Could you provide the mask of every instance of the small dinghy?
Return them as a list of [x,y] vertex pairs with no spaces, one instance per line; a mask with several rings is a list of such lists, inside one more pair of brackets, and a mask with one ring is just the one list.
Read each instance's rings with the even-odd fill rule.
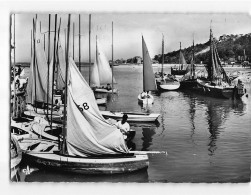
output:
[[146,113],[128,112],[122,112],[104,111],[100,111],[102,115],[106,118],[111,118],[117,120],[121,120],[124,114],[127,114],[128,118],[127,121],[130,122],[153,122],[157,120],[160,115],[161,114],[153,113]]
[[171,91],[179,89],[180,85],[180,82],[176,80],[175,76],[169,75],[165,75],[163,71],[164,59],[164,35],[162,38],[162,66],[160,76],[161,74],[161,78],[160,78],[156,80],[157,88],[162,91]]
[[153,91],[157,90],[156,89],[155,78],[152,66],[152,61],[150,57],[149,52],[148,50],[144,39],[142,35],[142,43],[143,61],[143,91],[148,93],[143,95],[142,93],[138,95],[138,102],[144,105],[148,104],[150,105],[154,103],[154,99],[152,95],[148,92]]

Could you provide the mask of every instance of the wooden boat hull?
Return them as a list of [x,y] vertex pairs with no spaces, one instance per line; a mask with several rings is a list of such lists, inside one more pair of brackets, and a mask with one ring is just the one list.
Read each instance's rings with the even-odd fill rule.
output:
[[179,89],[180,85],[180,82],[176,81],[170,81],[166,82],[160,81],[162,82],[157,82],[157,86],[159,90],[167,91],[171,91]]
[[188,80],[184,80],[180,81],[180,89],[191,89],[197,86],[197,79],[186,79]]
[[234,88],[233,86],[227,87],[212,86],[207,84],[207,82],[205,82],[199,79],[197,79],[197,87],[194,89],[202,94],[213,97],[218,98],[220,98],[229,99],[234,97]]
[[153,113],[149,114],[145,113],[141,113],[125,112],[118,112],[104,111],[100,111],[102,115],[106,118],[111,118],[117,120],[121,120],[124,114],[127,114],[128,118],[127,121],[130,122],[153,122],[157,120],[160,115],[161,114]]
[[85,157],[74,157],[64,156],[59,154],[53,153],[38,153],[30,152],[26,153],[24,157],[28,162],[33,163],[42,168],[52,169],[54,170],[70,172],[86,174],[112,174],[125,173],[132,172],[148,168],[149,162],[147,155],[137,155],[121,157],[109,157],[103,158],[99,157],[95,158]]
[[153,104],[154,103],[154,99],[152,95],[148,94],[150,97],[142,99],[141,96],[141,94],[139,94],[138,97],[138,102],[141,104],[146,104],[144,105],[149,104]]
[[117,89],[109,90],[108,90],[104,88],[95,88],[94,91],[96,93],[118,93],[118,90]]

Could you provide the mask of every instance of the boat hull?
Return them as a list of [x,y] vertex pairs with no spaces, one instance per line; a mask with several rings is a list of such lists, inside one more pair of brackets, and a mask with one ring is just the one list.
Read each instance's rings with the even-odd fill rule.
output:
[[141,98],[141,94],[139,94],[138,97],[138,102],[141,104],[145,104],[145,105],[149,104],[153,104],[154,103],[154,99],[152,95],[148,94],[150,96],[148,98],[144,98],[144,99]]
[[118,90],[117,89],[109,90],[108,90],[104,88],[95,88],[94,91],[96,93],[118,93]]
[[125,157],[115,158],[116,157],[110,158],[92,158],[84,157],[86,158],[74,157],[70,157],[61,155],[54,153],[34,153],[30,152],[23,155],[27,162],[33,163],[42,168],[52,169],[54,170],[70,172],[86,174],[112,174],[125,173],[132,172],[148,168],[149,163],[147,155],[137,155]]
[[227,87],[223,87],[207,85],[207,82],[205,82],[201,80],[197,79],[197,87],[194,89],[202,94],[213,97],[217,98],[221,98],[226,99],[234,98],[234,88],[233,86]]
[[154,113],[150,114],[144,113],[137,113],[121,112],[102,111],[100,111],[102,115],[106,118],[111,118],[117,120],[121,120],[124,114],[127,114],[128,118],[127,121],[130,122],[153,122],[157,120],[160,115],[161,114]]
[[180,85],[180,82],[176,81],[165,82],[161,81],[162,82],[157,82],[157,86],[159,90],[167,91],[171,91],[179,89]]
[[181,81],[180,82],[180,89],[191,89],[197,86],[197,79],[189,79]]

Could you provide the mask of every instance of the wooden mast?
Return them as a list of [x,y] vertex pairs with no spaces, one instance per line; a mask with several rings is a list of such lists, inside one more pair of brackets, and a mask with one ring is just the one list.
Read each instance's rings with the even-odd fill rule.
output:
[[74,37],[75,29],[75,25],[73,21],[73,61],[74,59]]
[[14,55],[13,57],[15,58],[12,60],[14,60],[13,64],[14,68],[13,74],[14,78],[14,94],[13,109],[13,117],[15,117],[16,107],[16,84],[15,80],[16,74],[15,57],[15,14],[13,14],[14,23],[13,38]]
[[164,66],[164,36],[162,33],[162,62],[161,73],[162,81],[164,77],[163,64]]
[[56,52],[56,32],[57,28],[56,30],[57,26],[57,14],[55,14],[55,27],[54,40],[54,44],[53,59],[53,65],[52,78],[52,82],[51,80],[52,84],[52,93],[51,108],[51,128],[52,126],[52,122],[53,106],[54,102],[53,102],[54,100],[53,95],[54,97],[53,93],[54,95],[54,76],[55,66],[55,62],[56,58],[55,60]]
[[81,33],[80,35],[81,31],[81,17],[79,13],[79,70],[81,73]]
[[[35,34],[37,29],[36,28],[36,24],[34,18],[33,20],[33,45],[34,53],[33,62],[33,66],[36,67],[36,40],[35,42],[36,37]],[[35,80],[34,78],[35,82],[34,80],[35,88],[35,102],[34,100],[35,104],[36,111],[37,113],[37,109],[36,94],[36,78],[37,74],[36,76],[36,71],[34,71],[34,76]],[[37,13],[36,15],[36,23],[37,21]]]
[[64,109],[64,113],[63,128],[63,132],[62,130],[63,135],[63,139],[62,150],[60,150],[61,154],[65,154],[67,153],[66,146],[66,139],[67,135],[66,126],[66,116],[67,112],[66,107],[67,103],[67,99],[68,87],[67,89],[68,81],[68,73],[69,61],[68,57],[69,51],[69,42],[70,26],[71,14],[69,14],[68,17],[68,24],[67,41],[67,50],[66,54],[67,52],[66,59],[66,65],[65,82],[65,96]]
[[112,95],[113,93],[114,88],[113,90],[114,86],[113,77],[114,72],[113,71],[114,62],[114,60],[113,56],[114,58],[113,54],[114,56],[113,49],[113,20],[112,23]]
[[[48,69],[47,74],[47,118],[48,116],[48,115],[49,110],[48,112],[49,107],[48,109],[49,101],[49,72],[50,68],[49,70],[50,58],[50,26],[51,18],[51,14],[49,14],[49,25],[48,40],[48,52],[47,65]],[[52,126],[52,122],[51,120],[51,124]]]
[[31,59],[32,57],[32,33],[33,33],[31,28]]
[[181,41],[180,43],[180,49],[179,62],[179,70],[183,69],[181,67]]
[[89,14],[89,86],[90,84],[90,77],[91,71],[90,73],[91,63],[91,14]]

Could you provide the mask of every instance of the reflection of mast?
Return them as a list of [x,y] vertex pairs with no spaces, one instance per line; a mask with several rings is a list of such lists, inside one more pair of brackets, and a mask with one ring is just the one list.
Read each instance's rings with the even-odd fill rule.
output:
[[194,99],[191,95],[190,100],[190,107],[189,111],[191,124],[191,138],[193,143],[195,144],[193,138],[193,136],[195,132],[195,126],[194,122],[195,114],[195,97]]

